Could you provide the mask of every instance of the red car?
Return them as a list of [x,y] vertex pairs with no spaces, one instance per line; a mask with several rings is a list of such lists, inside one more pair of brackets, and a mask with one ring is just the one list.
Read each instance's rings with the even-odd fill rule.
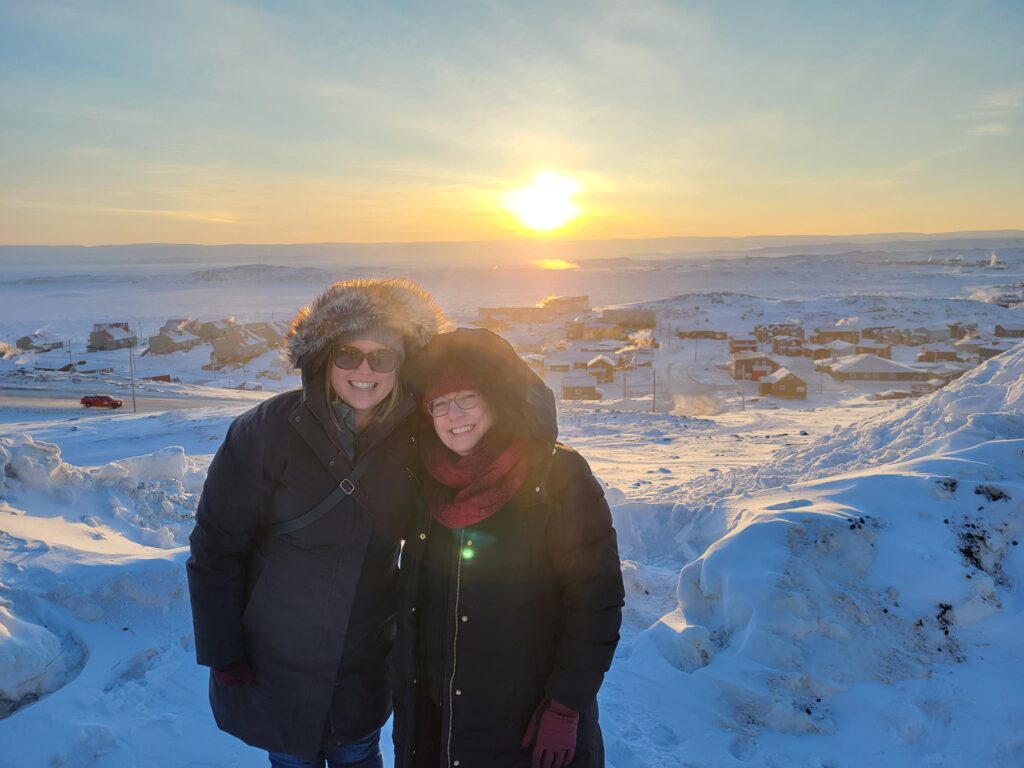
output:
[[113,409],[119,408],[123,406],[123,401],[106,394],[85,395],[80,399],[80,403],[86,407],[105,407]]

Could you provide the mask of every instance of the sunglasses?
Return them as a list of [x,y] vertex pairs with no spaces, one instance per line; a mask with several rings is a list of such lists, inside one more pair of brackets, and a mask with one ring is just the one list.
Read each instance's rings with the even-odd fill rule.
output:
[[480,401],[480,396],[478,392],[468,391],[460,394],[450,400],[446,398],[437,398],[428,403],[426,407],[429,414],[434,418],[438,418],[443,416],[449,412],[452,404],[456,405],[463,412],[471,410],[477,406]]
[[334,348],[332,360],[335,367],[345,370],[353,370],[358,368],[365,358],[372,371],[379,373],[387,373],[395,370],[398,364],[398,352],[388,348],[376,350],[366,353],[357,348],[349,346]]

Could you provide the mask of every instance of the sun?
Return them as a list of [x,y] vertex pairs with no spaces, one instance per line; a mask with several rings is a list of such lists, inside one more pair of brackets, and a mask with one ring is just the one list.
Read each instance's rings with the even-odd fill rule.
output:
[[543,171],[536,176],[528,186],[514,191],[506,196],[504,207],[516,216],[522,225],[532,230],[543,232],[550,232],[567,224],[578,216],[583,210],[573,202],[572,197],[581,191],[581,186],[576,180],[548,171]]

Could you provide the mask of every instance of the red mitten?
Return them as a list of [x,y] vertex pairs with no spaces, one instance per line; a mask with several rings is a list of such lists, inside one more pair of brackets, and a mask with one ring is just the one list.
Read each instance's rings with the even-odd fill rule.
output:
[[579,713],[552,699],[542,703],[532,715],[522,741],[523,748],[533,745],[531,768],[562,768],[570,763],[574,757]]
[[219,684],[230,687],[244,686],[251,684],[254,680],[254,674],[247,661],[244,660],[213,669],[212,674],[214,678]]

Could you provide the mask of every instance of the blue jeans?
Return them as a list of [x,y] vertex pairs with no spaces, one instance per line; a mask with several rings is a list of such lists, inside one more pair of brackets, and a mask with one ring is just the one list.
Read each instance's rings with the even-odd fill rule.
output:
[[325,762],[328,768],[383,768],[383,760],[379,745],[380,729],[376,729],[368,735],[359,740],[346,745],[329,748],[319,756],[315,762],[309,762],[284,753],[269,753],[271,768],[324,768]]

